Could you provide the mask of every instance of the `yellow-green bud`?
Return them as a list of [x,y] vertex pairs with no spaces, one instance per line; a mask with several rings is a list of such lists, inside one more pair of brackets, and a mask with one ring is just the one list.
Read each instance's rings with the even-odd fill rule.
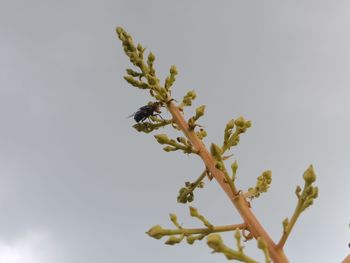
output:
[[175,65],[172,65],[170,69],[170,74],[173,75],[177,75],[178,73],[178,71]]
[[157,226],[153,226],[150,230],[149,229],[146,233],[150,236],[156,239],[161,239],[163,237],[164,229],[159,225],[155,225]]
[[186,96],[188,96],[192,98],[193,99],[197,98],[196,97],[196,93],[195,90],[192,90],[188,92]]
[[207,245],[215,251],[221,250],[219,249],[222,247],[223,243],[223,241],[220,235],[216,234],[210,234],[207,238]]
[[238,164],[236,160],[231,166],[231,168],[234,174],[235,174],[238,168]]
[[258,237],[258,248],[263,250],[267,249],[267,245],[264,239],[260,237]]
[[169,214],[170,219],[173,223],[175,221],[176,223],[177,219],[177,218],[176,214]]
[[308,185],[313,183],[316,179],[316,175],[315,173],[312,165],[311,164],[305,172],[304,171],[303,177],[306,184],[308,184]]
[[116,31],[118,35],[123,33],[124,30],[120,27],[118,27],[117,26]]
[[239,229],[236,229],[234,236],[236,240],[240,240],[241,238],[241,234]]
[[227,124],[226,126],[226,130],[230,130],[233,129],[235,122],[232,118]]
[[154,136],[158,142],[158,143],[163,144],[167,143],[169,140],[168,136],[165,134],[157,134],[159,135],[154,135]]
[[217,160],[221,160],[222,158],[222,148],[217,145],[214,143],[212,143],[210,149],[212,156]]
[[157,79],[149,74],[147,74],[147,79],[150,85],[156,85],[157,81]]
[[235,124],[240,127],[243,127],[245,123],[245,121],[244,117],[240,116],[239,118],[234,121]]
[[187,243],[189,244],[193,244],[195,241],[196,240],[198,239],[194,236],[192,234],[191,236],[187,236]]
[[198,210],[195,208],[191,206],[189,207],[190,213],[190,215],[193,217],[195,217],[199,215]]
[[175,151],[177,149],[171,146],[167,146],[162,149],[167,152]]
[[148,56],[148,61],[153,62],[155,61],[155,56],[151,51]]
[[183,235],[179,237],[174,236],[170,236],[165,243],[165,244],[170,245],[174,245],[181,242],[184,236]]
[[264,171],[262,175],[265,180],[266,180],[268,184],[270,184],[272,180],[272,174],[271,170],[266,170],[268,171]]
[[195,118],[197,119],[204,115],[205,109],[205,105],[202,105],[196,109],[196,113]]

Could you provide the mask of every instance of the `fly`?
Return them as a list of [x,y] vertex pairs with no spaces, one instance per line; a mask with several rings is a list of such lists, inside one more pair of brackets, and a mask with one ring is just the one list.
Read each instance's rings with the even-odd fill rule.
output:
[[161,118],[160,113],[161,113],[160,108],[162,105],[162,103],[158,102],[150,102],[149,104],[142,107],[138,109],[135,113],[128,117],[133,117],[134,119],[137,123],[142,122],[151,116],[160,116]]

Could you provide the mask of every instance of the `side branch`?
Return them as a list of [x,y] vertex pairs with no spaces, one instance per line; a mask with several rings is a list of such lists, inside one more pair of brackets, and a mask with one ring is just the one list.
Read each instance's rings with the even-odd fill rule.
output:
[[161,229],[161,231],[159,231],[159,226],[157,229],[158,231],[155,235],[155,228],[151,228],[148,232],[145,232],[152,237],[166,236],[184,234],[182,235],[188,236],[186,235],[202,234],[206,234],[224,232],[233,231],[237,229],[243,229],[247,226],[243,223],[241,224],[230,225],[218,226],[214,226],[211,228],[189,228],[169,229]]

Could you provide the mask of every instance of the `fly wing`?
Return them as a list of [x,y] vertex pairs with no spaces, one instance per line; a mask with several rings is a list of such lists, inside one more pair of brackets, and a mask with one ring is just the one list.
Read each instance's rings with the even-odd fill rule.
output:
[[128,116],[127,118],[130,118],[135,117],[133,116],[137,113],[135,111],[134,113]]
[[140,112],[144,112],[149,110],[152,108],[148,105],[147,105],[140,107],[138,110],[126,118],[129,118],[134,117],[136,113],[142,111]]

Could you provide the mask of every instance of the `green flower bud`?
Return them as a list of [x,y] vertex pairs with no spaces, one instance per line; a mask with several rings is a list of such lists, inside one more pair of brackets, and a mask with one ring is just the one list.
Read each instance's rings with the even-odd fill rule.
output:
[[263,250],[267,249],[267,245],[264,239],[260,237],[258,237],[257,241],[258,239],[258,248]]
[[124,30],[120,27],[117,27],[116,30],[117,34],[120,35],[122,34]]
[[180,237],[172,236],[169,237],[165,243],[165,244],[170,245],[174,245],[179,243],[183,240],[184,236],[182,234]]
[[237,126],[242,127],[244,126],[246,121],[245,121],[244,117],[240,116],[239,118],[234,121],[234,122]]
[[195,90],[192,90],[188,92],[187,95],[193,99],[197,98],[196,97],[196,93]]
[[155,61],[155,56],[151,51],[148,56],[148,61],[152,63],[153,62]]
[[191,235],[189,236],[187,236],[186,241],[187,239],[187,243],[192,245],[197,239],[195,236]]
[[223,154],[222,148],[217,145],[214,143],[212,143],[210,149],[212,155],[215,159],[216,160],[221,160],[222,158],[222,152]]
[[246,121],[245,123],[245,127],[248,128],[250,128],[252,124],[251,125],[251,121]]
[[215,251],[219,251],[220,249],[223,245],[223,241],[220,235],[216,234],[210,234],[207,238],[207,245]]
[[177,75],[178,73],[178,71],[175,65],[172,65],[170,69],[170,74],[173,75]]
[[177,218],[176,214],[169,214],[170,220],[173,222],[177,222]]
[[197,209],[191,206],[189,207],[190,213],[190,215],[193,217],[197,217],[199,214]]
[[169,141],[169,139],[167,135],[165,134],[157,134],[159,135],[154,135],[154,136],[158,142],[158,143],[163,144],[168,143]]
[[167,152],[176,151],[177,149],[171,146],[167,146],[162,149]]
[[149,74],[147,74],[147,79],[149,84],[152,85],[156,85],[157,83],[157,79]]
[[235,122],[232,118],[226,125],[226,130],[230,130],[233,129]]
[[312,165],[311,164],[305,172],[304,172],[303,176],[304,180],[307,185],[312,184],[316,179],[316,175],[315,173]]
[[237,168],[238,170],[238,164],[236,160],[231,166],[231,167],[233,174],[236,174]]
[[149,230],[146,232],[149,236],[154,238],[157,239],[161,239],[163,237],[164,229],[159,225],[155,225],[157,226],[154,226]]
[[205,109],[205,105],[202,105],[196,109],[195,119],[199,119],[200,117],[204,115]]
[[236,229],[234,236],[236,240],[240,240],[241,238],[241,234],[239,230],[240,229]]

